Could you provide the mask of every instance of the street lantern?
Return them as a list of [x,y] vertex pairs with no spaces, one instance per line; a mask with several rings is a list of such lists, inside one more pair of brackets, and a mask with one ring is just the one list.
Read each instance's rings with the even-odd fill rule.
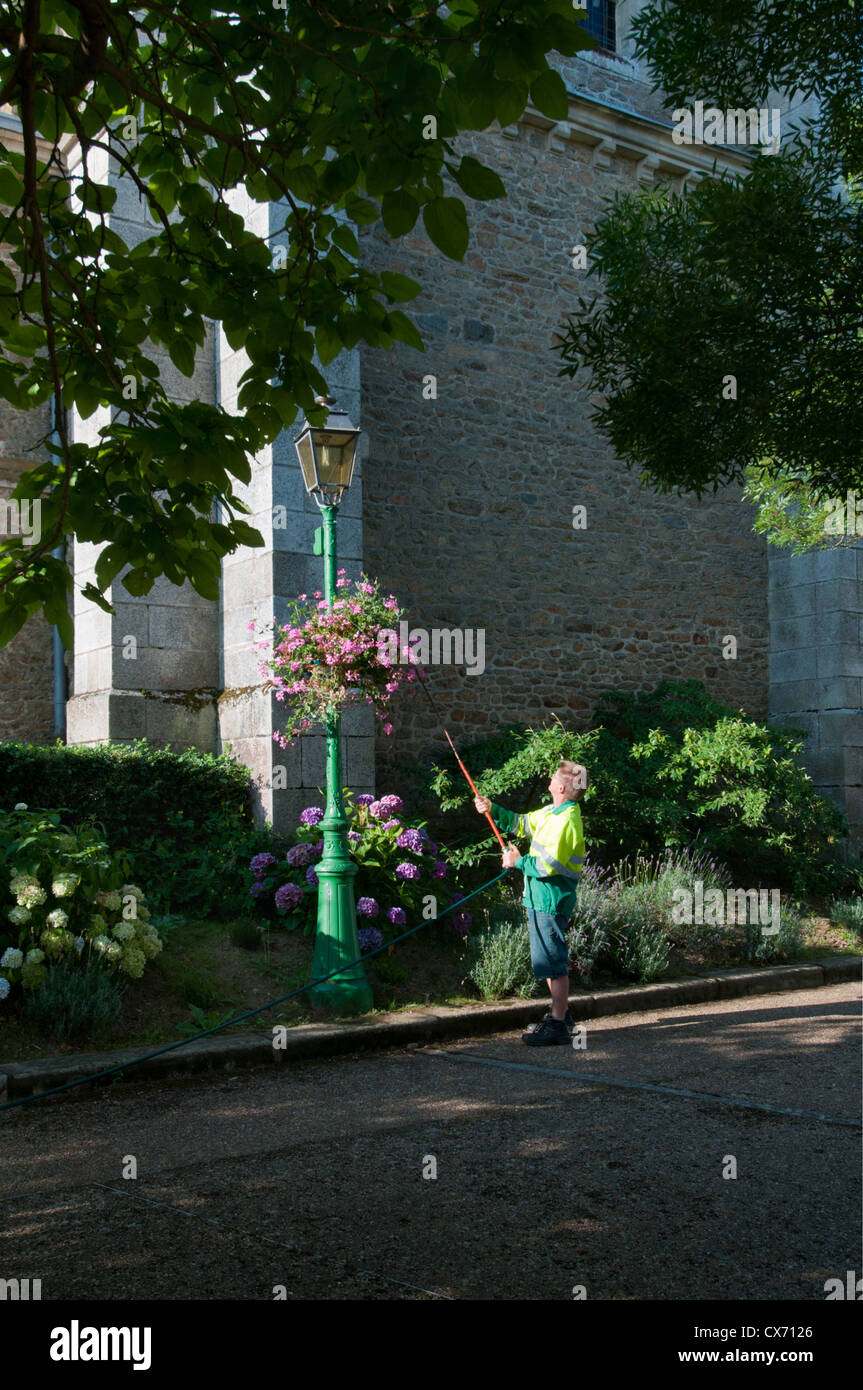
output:
[[[307,421],[295,442],[306,489],[321,507],[339,505],[352,480],[360,431],[352,425],[346,412],[331,407],[324,427],[312,427]],[[335,403],[332,397],[316,397],[316,403],[334,407]]]
[[[340,714],[337,710],[326,716],[326,812],[320,825],[324,841],[323,856],[315,867],[318,880],[318,910],[316,939],[310,978],[319,979],[336,971],[341,973],[308,991],[314,1003],[337,1013],[367,1012],[373,1005],[372,990],[359,957],[354,881],[358,867],[349,852],[342,789],[340,749]],[[330,407],[325,425],[318,427],[305,423],[295,442],[305,486],[322,511],[322,546],[314,550],[324,555],[324,598],[331,607],[336,597],[337,562],[336,523],[338,508],[352,480],[360,431],[352,425],[346,413],[336,409],[332,397],[317,397],[316,403]],[[352,961],[358,961],[354,967],[339,971]]]

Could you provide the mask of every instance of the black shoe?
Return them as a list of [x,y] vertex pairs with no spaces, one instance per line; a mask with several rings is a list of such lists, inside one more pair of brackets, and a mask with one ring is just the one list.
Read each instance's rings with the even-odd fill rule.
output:
[[525,1044],[536,1046],[567,1045],[571,1044],[571,1035],[565,1021],[556,1020],[552,1017],[546,1017],[533,1031],[522,1034],[522,1039]]
[[[541,1020],[529,1026],[525,1033],[521,1036],[524,1038],[539,1031],[547,1021],[553,1018],[550,1008]],[[571,1036],[575,1028],[575,1021],[570,1009],[568,1007],[564,1019],[569,1035]]]

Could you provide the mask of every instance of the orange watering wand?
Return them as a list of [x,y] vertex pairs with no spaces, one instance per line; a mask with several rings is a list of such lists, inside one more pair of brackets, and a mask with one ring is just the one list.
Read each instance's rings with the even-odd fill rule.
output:
[[[443,731],[461,770],[476,797],[480,795],[467,769],[461,760],[446,728]],[[489,811],[485,811],[485,815],[489,823],[503,850],[506,851],[507,848],[495,823]]]
[[[451,748],[462,773],[476,797],[480,795],[467,769],[462,761],[444,724],[439,710],[422,676],[417,670],[417,679],[428,697],[436,716],[441,725],[444,735]],[[502,849],[506,853],[507,847],[489,811],[484,813]]]

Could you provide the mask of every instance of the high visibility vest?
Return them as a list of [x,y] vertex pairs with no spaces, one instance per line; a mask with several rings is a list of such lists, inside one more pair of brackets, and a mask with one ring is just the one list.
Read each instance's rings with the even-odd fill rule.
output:
[[556,808],[551,804],[531,813],[518,815],[498,806],[493,806],[493,815],[503,830],[521,838],[530,838],[530,847],[514,866],[524,873],[524,903],[538,911],[552,914],[572,912],[575,902],[578,882],[586,857],[580,806],[573,802],[566,802]]
[[568,881],[568,886],[576,887],[585,861],[585,849],[580,809],[576,803],[567,802],[558,807],[550,805],[533,812],[517,817],[516,834],[531,838],[527,854],[536,859],[542,870],[541,877],[546,878],[557,875]]

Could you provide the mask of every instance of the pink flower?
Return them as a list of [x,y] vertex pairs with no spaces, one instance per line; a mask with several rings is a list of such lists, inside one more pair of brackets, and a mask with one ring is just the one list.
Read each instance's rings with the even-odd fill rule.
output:
[[392,734],[393,730],[393,727],[391,723],[384,723],[383,728],[383,733],[388,736]]
[[247,631],[254,631],[256,624],[255,619],[251,619],[247,625]]

